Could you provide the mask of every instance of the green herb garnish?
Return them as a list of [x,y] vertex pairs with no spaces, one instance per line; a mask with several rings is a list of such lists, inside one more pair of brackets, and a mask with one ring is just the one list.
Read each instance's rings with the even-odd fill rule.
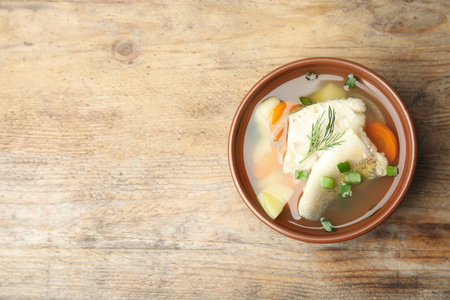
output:
[[307,180],[309,176],[309,170],[298,171],[298,169],[295,173],[295,178],[299,180]]
[[321,218],[320,221],[322,225],[326,232],[336,232],[336,228],[333,227],[329,219],[323,218]]
[[350,169],[351,169],[348,161],[343,161],[345,162],[342,162],[338,164],[337,163],[338,170],[339,168],[340,173],[344,173],[350,171]]
[[300,99],[301,103],[305,106],[311,105],[312,104],[312,100],[306,97],[300,97]]
[[334,179],[330,177],[324,176],[323,176],[321,180],[321,187],[324,188],[328,189],[332,189],[334,184]]
[[353,89],[355,86],[357,81],[359,81],[359,79],[355,76],[352,74],[350,74],[347,79],[345,83],[346,87],[347,85],[348,87]]
[[396,166],[387,166],[387,176],[396,177],[398,175],[398,171]]
[[351,186],[350,184],[342,183],[340,185],[339,191],[339,195],[345,198],[348,197],[350,197],[352,194]]
[[335,115],[335,111],[328,105],[328,123],[326,126],[324,134],[321,128],[324,122],[323,118],[325,113],[325,110],[322,114],[318,119],[312,126],[310,140],[310,144],[307,155],[298,163],[300,164],[316,151],[325,150],[339,145],[344,141],[338,141],[343,135],[345,133],[337,133],[333,134],[334,130]]
[[317,78],[317,74],[313,72],[308,72],[305,76],[306,80],[311,81],[316,79]]
[[350,184],[356,184],[361,183],[362,179],[361,178],[361,173],[357,171],[353,172],[349,172],[345,173],[345,183]]

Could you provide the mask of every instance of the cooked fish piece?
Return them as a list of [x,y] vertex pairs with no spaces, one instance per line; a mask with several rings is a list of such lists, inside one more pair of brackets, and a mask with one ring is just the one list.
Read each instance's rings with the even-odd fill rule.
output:
[[[372,143],[361,127],[356,129],[351,128],[346,131],[342,137],[342,144],[333,148],[323,151],[323,153],[313,165],[299,202],[299,212],[302,217],[311,220],[316,221],[323,217],[332,202],[339,197],[338,193],[340,182],[344,182],[344,175],[338,171],[337,164],[345,161],[349,162],[352,171],[358,171],[361,173],[362,181],[373,179],[379,177],[386,176],[387,160],[383,154],[377,152],[376,146]],[[336,180],[332,189],[326,189],[321,187],[321,180],[323,176],[331,177]]]
[[[307,170],[311,169],[313,164],[318,160],[324,151],[317,151],[313,154],[301,164],[298,163],[307,155],[310,143],[311,128],[323,112],[327,110],[329,106],[335,111],[335,115],[334,132],[342,133],[351,128],[357,130],[365,125],[365,113],[366,107],[362,99],[356,98],[346,98],[348,99],[328,100],[305,107],[301,110],[289,116],[289,123],[287,147],[283,168],[285,173],[289,173],[294,174],[296,170]],[[323,123],[322,130],[326,127],[326,122]]]

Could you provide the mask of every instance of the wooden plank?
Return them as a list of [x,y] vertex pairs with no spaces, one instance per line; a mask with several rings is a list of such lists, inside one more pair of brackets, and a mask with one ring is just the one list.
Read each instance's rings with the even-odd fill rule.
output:
[[219,298],[274,297],[289,298],[303,296],[309,297],[327,294],[337,297],[373,297],[378,298],[395,296],[428,298],[445,293],[449,283],[443,277],[448,278],[449,272],[445,267],[447,259],[443,251],[423,251],[401,250],[389,252],[369,251],[358,252],[350,251],[309,251],[301,250],[287,251],[257,246],[224,243],[217,249],[206,250],[172,249],[25,249],[13,251],[0,250],[2,272],[6,279],[2,293],[5,297],[16,296],[19,288],[24,297],[48,297],[54,295],[63,298],[78,295],[107,298],[112,297],[201,298],[202,296]]
[[[449,146],[450,110],[448,104],[450,66],[449,9],[446,1],[275,1],[185,1],[172,2],[108,1],[0,2],[0,203],[0,298],[269,298],[328,297],[346,299],[375,298],[448,298],[450,292],[449,245]],[[305,244],[285,237],[271,230],[254,217],[239,197],[229,175],[227,156],[228,132],[234,112],[247,91],[266,73],[287,62],[311,56],[332,56],[350,59],[370,67],[391,82],[403,98],[414,119],[418,135],[419,157],[415,179],[403,203],[387,221],[366,235],[345,243],[326,245]]]

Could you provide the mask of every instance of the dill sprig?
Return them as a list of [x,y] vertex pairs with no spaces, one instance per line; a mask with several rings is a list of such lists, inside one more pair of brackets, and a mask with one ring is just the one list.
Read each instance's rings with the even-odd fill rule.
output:
[[338,141],[343,135],[345,133],[334,133],[335,111],[328,105],[328,122],[325,129],[324,134],[321,128],[325,121],[324,118],[325,110],[318,119],[312,126],[311,132],[311,136],[307,136],[310,138],[310,144],[308,152],[306,156],[298,163],[300,164],[304,161],[316,151],[325,150],[332,148],[341,144],[344,141]]

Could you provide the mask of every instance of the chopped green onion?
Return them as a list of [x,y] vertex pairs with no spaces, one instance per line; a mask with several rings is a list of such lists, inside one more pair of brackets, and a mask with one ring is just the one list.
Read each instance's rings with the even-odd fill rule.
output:
[[351,186],[350,184],[342,183],[340,185],[339,191],[339,195],[345,198],[350,197],[352,194]]
[[357,81],[359,81],[359,79],[355,76],[352,74],[351,73],[348,77],[348,78],[345,83],[346,87],[347,85],[348,87],[353,89],[355,86]]
[[305,76],[306,80],[311,81],[316,79],[317,78],[317,74],[313,72],[308,72]]
[[297,170],[295,173],[295,178],[299,180],[307,180],[309,176],[309,170],[299,171]]
[[301,103],[305,106],[311,105],[312,104],[312,100],[306,97],[300,97],[300,99]]
[[332,189],[334,184],[334,179],[331,178],[326,176],[323,176],[321,180],[321,187],[328,189]]
[[[374,212],[369,215],[369,217],[372,217],[379,209],[375,210]],[[373,208],[375,208],[376,205],[372,205],[369,209],[368,211],[370,212]]]
[[353,172],[351,172],[345,173],[345,183],[350,184],[356,184],[361,183],[361,173],[357,171]]
[[348,161],[344,161],[344,162],[339,163],[337,166],[340,172],[340,173],[344,173],[350,171],[350,166]]
[[329,219],[323,218],[323,216],[320,220],[321,223],[326,232],[335,232],[336,230],[337,229],[333,227]]
[[391,176],[394,177],[398,175],[398,170],[396,166],[387,166],[387,176]]

